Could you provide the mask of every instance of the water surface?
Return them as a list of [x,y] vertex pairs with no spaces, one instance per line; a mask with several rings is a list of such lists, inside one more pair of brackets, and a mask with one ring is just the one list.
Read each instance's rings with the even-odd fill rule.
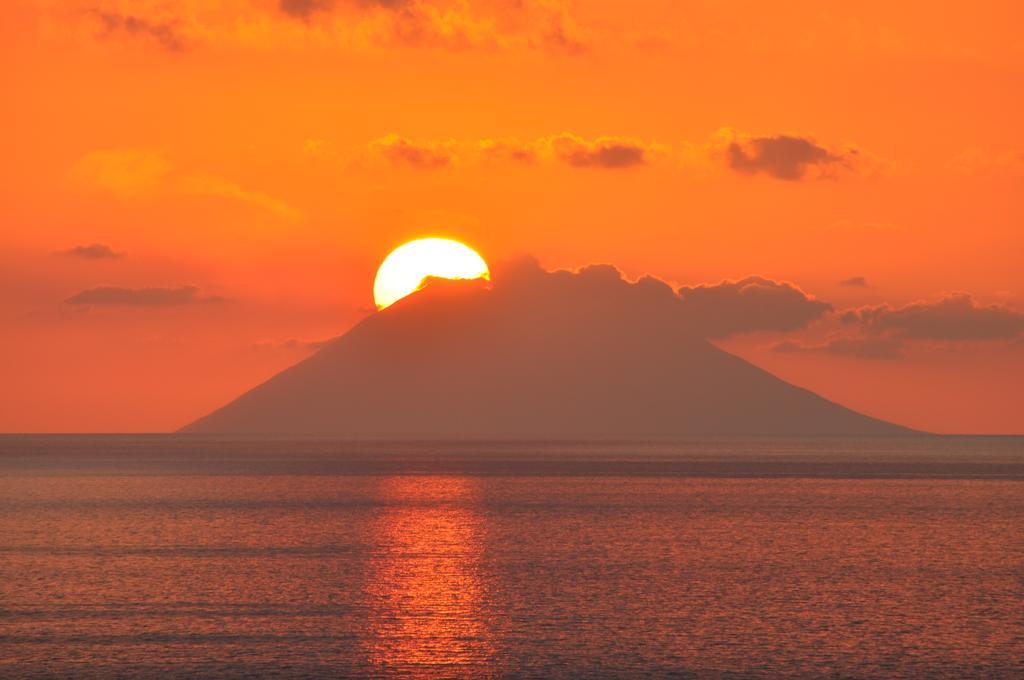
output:
[[637,442],[360,442],[128,437],[6,437],[0,437],[0,676],[277,676],[549,677],[665,675],[688,677],[1021,677],[1024,667],[1024,441],[1011,438],[798,439],[702,439]]

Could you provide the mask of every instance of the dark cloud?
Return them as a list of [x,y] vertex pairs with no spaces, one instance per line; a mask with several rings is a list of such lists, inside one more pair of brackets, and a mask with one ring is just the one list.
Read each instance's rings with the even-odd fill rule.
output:
[[279,0],[279,9],[287,15],[305,20],[310,18],[314,14],[320,12],[327,12],[333,9],[335,5],[335,0]]
[[[303,20],[307,20],[317,13],[329,13],[339,4],[337,0],[279,0],[278,5],[280,11],[289,16]],[[409,5],[412,0],[350,0],[349,3],[366,8],[378,7],[388,9],[397,9]]]
[[625,281],[617,268],[607,264],[589,265],[575,272],[562,271],[546,272],[532,258],[492,268],[496,293],[506,289],[520,289],[529,281],[557,287],[559,296],[576,295],[573,302],[581,311],[614,302],[625,316],[628,309],[644,320],[662,318],[666,323],[684,326],[693,334],[702,337],[719,338],[741,333],[763,331],[786,331],[801,328],[832,309],[831,305],[816,300],[790,284],[755,276],[732,282],[681,288],[677,294],[665,281],[647,275],[634,282]]
[[790,340],[778,343],[772,349],[778,352],[805,353],[822,353],[871,359],[898,359],[904,357],[908,341],[917,340],[947,341],[1024,340],[1024,315],[1002,305],[980,305],[968,294],[952,294],[935,301],[915,303],[895,308],[889,305],[868,306],[846,311],[839,316],[843,324],[859,326],[860,334],[853,337],[837,337],[820,344],[805,344]]
[[678,294],[682,301],[682,309],[708,337],[723,337],[739,333],[768,330],[773,331],[788,331],[800,328],[819,318],[832,309],[830,304],[816,300],[791,284],[754,276],[737,281],[724,281],[718,284],[679,288]]
[[93,243],[95,244],[77,246],[61,253],[68,256],[92,260],[105,259],[117,259],[123,257],[125,253],[115,251],[109,246],[103,244]]
[[99,12],[98,16],[106,34],[121,33],[141,37],[152,40],[168,51],[179,52],[184,50],[185,44],[178,32],[175,23],[170,21],[156,21],[135,15],[104,12]]
[[817,169],[820,175],[826,175],[831,168],[848,164],[850,154],[856,154],[854,150],[846,154],[834,153],[807,138],[787,135],[779,135],[768,137],[754,137],[733,141],[726,147],[726,157],[729,167],[738,172],[751,175],[763,173],[782,180],[793,181],[805,178],[811,169]]
[[413,141],[394,134],[390,134],[371,143],[370,148],[378,153],[396,165],[405,165],[419,169],[438,169],[446,167],[454,163],[455,159],[454,146],[452,142],[427,142]]
[[546,273],[533,259],[525,259],[512,265],[499,265],[493,269],[495,281],[530,277],[558,285],[562,295],[575,290],[581,293],[576,303],[582,307],[594,305],[590,298],[616,298],[626,308],[637,309],[645,318],[660,314],[684,324],[700,337],[723,337],[740,333],[763,331],[787,331],[801,328],[833,309],[828,303],[816,300],[791,284],[755,276],[732,282],[681,288],[677,293],[665,281],[647,275],[634,282],[626,282],[617,268],[607,264],[589,265],[575,272],[561,271]]
[[896,308],[886,305],[863,307],[845,312],[840,318],[844,323],[860,324],[866,332],[913,339],[958,341],[963,340],[989,340],[1012,339],[1024,332],[1024,313],[1017,312],[1003,305],[983,305],[976,302],[970,294],[956,293],[931,302],[918,302]]
[[790,353],[817,352],[836,355],[872,359],[897,359],[904,356],[904,345],[902,341],[895,338],[873,336],[871,337],[844,337],[834,338],[822,344],[812,345],[801,344],[794,341],[787,340],[774,345],[772,349],[777,352]]
[[224,301],[222,297],[201,295],[197,286],[131,288],[112,286],[100,286],[82,291],[66,299],[64,303],[72,305],[109,305],[163,307],[218,302]]
[[865,277],[861,276],[857,276],[839,281],[837,285],[849,287],[868,287],[868,283]]
[[616,137],[599,137],[593,140],[586,140],[571,134],[562,134],[550,138],[549,144],[556,158],[574,167],[589,168],[619,169],[642,165],[649,162],[652,148],[640,141]]

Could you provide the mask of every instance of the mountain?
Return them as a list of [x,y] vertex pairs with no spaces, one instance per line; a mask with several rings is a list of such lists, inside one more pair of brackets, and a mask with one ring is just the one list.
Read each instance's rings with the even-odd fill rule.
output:
[[313,355],[181,430],[190,433],[308,435],[359,437],[621,437],[705,434],[748,435],[881,435],[909,433],[905,428],[860,414],[784,381],[709,343],[686,315],[679,313],[678,300],[667,286],[649,278],[628,284],[609,266],[575,272],[547,272],[528,264],[509,269],[493,283],[438,281],[369,317]]

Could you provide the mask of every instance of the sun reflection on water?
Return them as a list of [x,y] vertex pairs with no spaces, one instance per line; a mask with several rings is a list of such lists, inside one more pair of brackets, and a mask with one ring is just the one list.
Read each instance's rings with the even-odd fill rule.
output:
[[461,477],[408,476],[383,479],[379,490],[382,509],[371,534],[377,547],[367,569],[366,591],[369,616],[368,659],[375,668],[422,676],[477,675],[493,654],[483,613],[484,588],[481,573],[482,539],[482,517],[476,509],[479,497],[479,480]]

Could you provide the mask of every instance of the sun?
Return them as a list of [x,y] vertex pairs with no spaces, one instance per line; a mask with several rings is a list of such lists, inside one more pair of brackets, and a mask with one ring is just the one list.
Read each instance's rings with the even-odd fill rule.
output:
[[374,300],[378,309],[383,309],[420,288],[427,277],[454,279],[490,279],[488,266],[479,254],[469,247],[457,241],[444,238],[425,238],[408,242],[395,249],[384,259],[377,272],[374,283]]

